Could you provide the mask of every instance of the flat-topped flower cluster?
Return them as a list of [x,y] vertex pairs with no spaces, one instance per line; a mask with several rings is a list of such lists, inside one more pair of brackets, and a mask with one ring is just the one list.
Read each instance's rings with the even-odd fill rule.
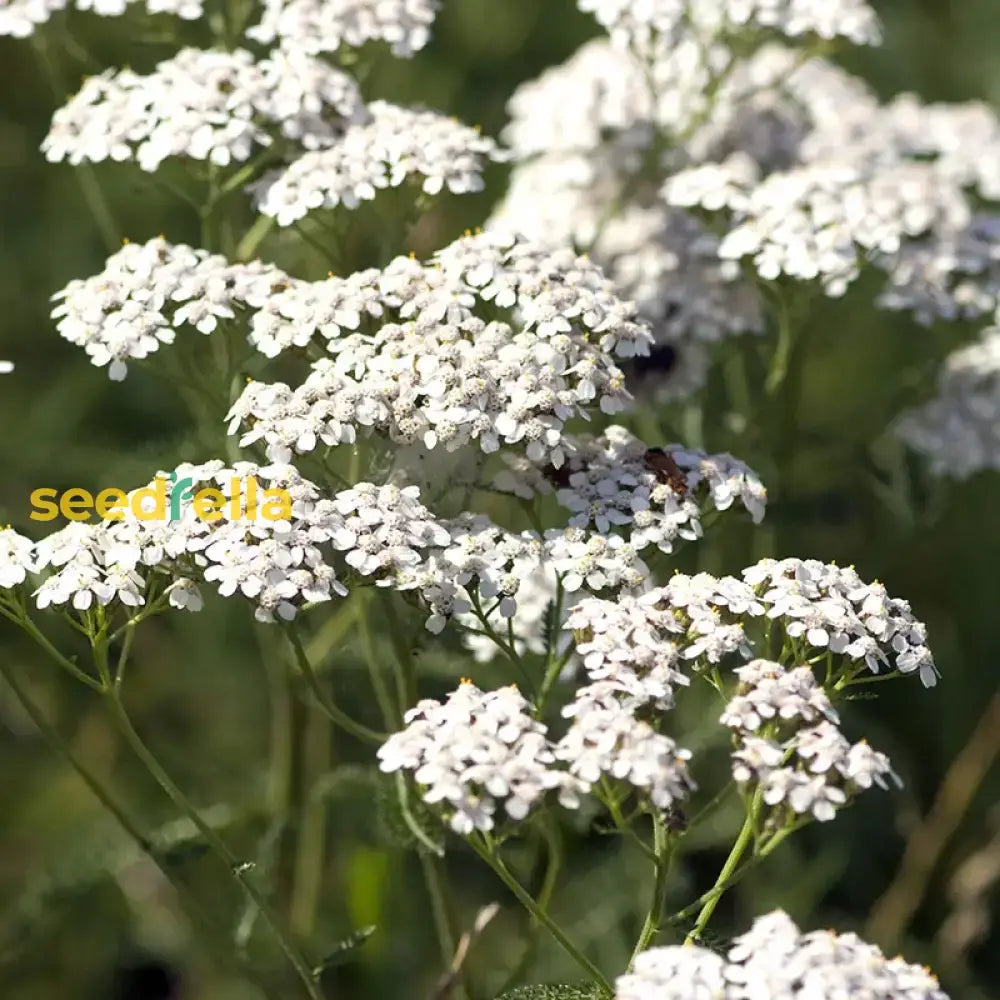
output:
[[859,1000],[948,1000],[935,977],[927,970],[898,958],[887,959],[878,948],[851,934],[837,934],[832,931],[802,932],[784,912],[777,911],[757,918],[749,931],[735,939],[723,956],[702,946],[654,948],[638,954],[631,970],[616,981],[615,1000],[755,1000],[766,997],[772,1000],[855,998]]

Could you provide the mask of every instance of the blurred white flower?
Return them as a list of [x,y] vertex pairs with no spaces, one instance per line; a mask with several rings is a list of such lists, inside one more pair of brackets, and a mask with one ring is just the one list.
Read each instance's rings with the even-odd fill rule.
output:
[[267,45],[276,41],[284,48],[300,50],[312,54],[337,51],[341,46],[359,47],[370,41],[382,41],[389,44],[394,55],[408,57],[426,45],[430,37],[430,30],[439,6],[439,0],[264,0],[262,21],[247,31],[247,37]]
[[482,172],[486,161],[502,159],[497,145],[474,129],[436,112],[413,110],[378,101],[367,106],[371,119],[352,125],[335,144],[306,153],[281,169],[270,173],[253,187],[259,212],[275,217],[280,226],[291,225],[313,210],[341,205],[351,210],[364,201],[374,199],[380,190],[397,187],[414,176],[419,177],[422,192],[434,196],[444,189],[457,194],[483,190]]
[[[70,7],[90,11],[101,16],[118,16],[124,14],[134,0],[56,0],[4,0],[0,5],[0,36],[11,36],[17,38],[26,38],[32,34],[36,26],[45,23],[56,12]],[[143,0],[149,14],[164,13],[173,14],[185,20],[198,20],[204,12],[202,0]]]
[[959,350],[948,357],[939,375],[936,396],[922,406],[903,414],[895,424],[895,432],[911,448],[928,459],[932,471],[938,475],[964,479],[980,471],[1000,470],[1000,328],[989,328],[977,342]]

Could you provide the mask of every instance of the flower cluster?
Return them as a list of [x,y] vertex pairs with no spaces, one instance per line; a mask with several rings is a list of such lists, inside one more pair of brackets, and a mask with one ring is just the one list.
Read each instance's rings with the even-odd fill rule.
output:
[[[35,570],[51,570],[36,592],[38,607],[69,605],[80,611],[115,601],[128,607],[145,606],[154,590],[176,607],[200,610],[199,582],[212,583],[222,596],[240,594],[254,602],[258,620],[293,619],[301,607],[348,594],[344,583],[353,573],[376,586],[416,592],[433,613],[427,627],[439,632],[448,617],[474,606],[469,594],[473,589],[479,602],[496,599],[502,615],[514,614],[519,579],[539,564],[543,547],[534,537],[509,535],[482,518],[465,517],[453,522],[439,520],[420,503],[418,488],[362,483],[329,497],[290,466],[238,463],[231,468],[215,460],[201,465],[181,465],[168,476],[171,483],[186,484],[178,509],[171,501],[169,518],[152,510],[140,518],[134,505],[145,511],[153,497],[155,483],[129,495],[119,517],[92,523],[75,522],[34,544],[13,532],[0,534],[0,581],[5,588],[18,585]],[[251,510],[243,485],[252,479],[261,498],[266,490],[284,489],[291,508],[266,518]],[[223,499],[211,518],[203,517],[189,500],[205,487],[218,490]],[[444,593],[462,596],[446,607]]]
[[862,741],[852,745],[833,723],[823,722],[814,727],[800,730],[784,742],[744,734],[733,754],[733,776],[742,785],[752,783],[760,788],[763,802],[772,808],[784,804],[797,815],[810,814],[821,822],[830,821],[851,796],[876,784],[886,790],[888,777],[899,783],[886,756]]
[[744,580],[756,589],[770,619],[781,621],[788,637],[815,649],[827,649],[832,654],[845,656],[875,673],[886,667],[904,674],[916,672],[925,687],[934,686],[938,676],[932,655],[926,644],[926,626],[913,617],[909,603],[902,599],[890,597],[881,582],[863,582],[853,567],[790,558],[778,561],[767,559],[744,571]]
[[640,952],[628,973],[619,977],[615,985],[615,1000],[754,1000],[765,997],[771,1000],[839,1000],[844,997],[860,1000],[949,1000],[936,979],[927,969],[906,963],[901,957],[887,959],[878,948],[852,934],[818,931],[803,934],[785,913],[778,911],[757,918],[749,931],[734,940],[724,956],[702,947],[667,946]]
[[220,322],[235,319],[237,309],[259,308],[290,279],[275,266],[256,263],[231,265],[223,257],[183,245],[172,245],[159,236],[143,244],[127,244],[107,260],[103,272],[83,280],[73,280],[53,297],[59,303],[53,311],[59,333],[67,340],[85,350],[94,365],[107,366],[110,378],[120,381],[127,375],[127,361],[144,359],[175,338],[177,328],[189,326],[206,335],[216,330]]
[[729,701],[720,722],[725,726],[744,733],[755,733],[763,726],[772,722],[785,723],[795,720],[812,723],[823,717],[836,725],[838,718],[825,692],[816,683],[814,674],[809,666],[799,666],[787,672],[782,665],[772,661],[757,659],[734,671],[740,682],[739,692]]
[[584,785],[556,767],[556,757],[544,726],[533,719],[527,702],[514,686],[484,693],[470,682],[464,682],[442,703],[426,698],[405,714],[406,729],[390,737],[377,752],[383,772],[409,771],[421,789],[424,801],[441,807],[452,829],[462,835],[493,830],[502,817],[497,815],[500,805],[510,820],[522,821],[549,792],[555,792],[564,806],[575,807]]
[[[171,476],[173,483],[191,482],[189,497],[205,486],[219,491],[225,499],[214,520],[200,516],[192,503],[181,503],[178,517],[137,517],[131,493],[117,520],[73,523],[36,543],[37,567],[53,570],[35,593],[38,607],[69,605],[80,611],[117,601],[129,608],[145,605],[153,582],[162,580],[171,605],[200,611],[202,601],[195,580],[212,583],[223,597],[239,593],[253,601],[259,620],[292,619],[301,603],[321,602],[347,593],[321,548],[345,527],[328,502],[322,502],[318,489],[290,467],[260,467],[244,462],[229,468],[217,460],[203,465],[180,465]],[[258,480],[260,490],[284,488],[291,503],[291,520],[281,517],[270,520],[251,514],[239,486],[251,478]],[[152,500],[152,484],[137,493],[139,504]],[[156,478],[167,480],[166,472]]]
[[652,449],[621,426],[612,425],[598,438],[575,437],[567,441],[567,459],[559,469],[544,468],[518,457],[505,456],[508,467],[495,478],[495,488],[528,499],[538,493],[554,492],[559,503],[573,514],[569,527],[594,529],[603,534],[613,530],[623,530],[631,546],[639,552],[651,545],[670,553],[677,539],[693,540],[702,536],[700,493],[719,511],[727,510],[738,500],[757,524],[763,519],[767,492],[751,469],[728,454],[711,455],[674,446]]
[[347,74],[301,52],[276,52],[258,62],[248,50],[202,50],[187,48],[157,65],[149,76],[125,69],[87,78],[80,91],[56,112],[42,148],[49,161],[89,162],[135,160],[142,170],[153,172],[169,157],[185,157],[222,166],[247,160],[255,150],[272,144],[277,133],[307,148],[321,148],[340,139],[348,125],[364,117],[364,108],[356,83]]
[[757,296],[741,278],[737,264],[718,258],[719,239],[690,213],[659,203],[655,189],[642,176],[656,129],[681,132],[711,82],[694,43],[693,60],[678,53],[667,64],[658,61],[651,69],[604,39],[587,43],[568,62],[517,90],[509,105],[512,122],[503,135],[519,160],[506,197],[492,217],[491,226],[514,229],[532,237],[586,248],[611,278],[622,295],[636,302],[658,345],[683,346],[686,370],[667,380],[668,392],[678,396],[700,385],[704,343],[712,343],[732,334],[760,331],[763,321]]
[[784,275],[803,281],[819,280],[828,296],[841,296],[859,273],[862,256],[892,255],[899,251],[905,239],[917,237],[936,229],[954,229],[968,223],[969,208],[960,191],[942,185],[933,164],[903,163],[866,170],[858,164],[827,162],[774,173],[758,183],[755,164],[737,153],[731,162],[679,172],[668,180],[663,192],[669,204],[685,207],[727,208],[734,224],[719,246],[719,256],[731,260],[751,259],[758,274],[768,281]]
[[716,664],[735,653],[751,660],[753,647],[745,619],[765,619],[780,625],[797,656],[819,648],[848,661],[850,675],[866,667],[875,674],[884,668],[905,673],[917,672],[924,686],[936,684],[937,674],[932,655],[926,644],[926,627],[913,616],[908,602],[889,596],[881,583],[864,583],[855,570],[812,560],[765,560],[743,571],[742,578],[675,574],[665,586],[614,602],[592,599],[583,601],[572,611],[566,626],[599,642],[599,646],[579,649],[588,657],[588,667],[600,661],[612,668],[635,663],[663,643],[680,648],[683,659]]
[[439,633],[456,614],[466,625],[472,622],[471,610],[477,609],[476,621],[493,616],[509,620],[517,612],[521,580],[538,570],[545,554],[542,542],[531,532],[513,533],[496,526],[484,515],[464,514],[455,519],[443,522],[451,541],[445,547],[408,573],[397,576],[394,585],[401,590],[418,589],[431,614],[425,625],[430,632]]
[[556,747],[557,756],[568,763],[569,772],[591,786],[604,778],[624,782],[645,793],[651,803],[660,810],[667,811],[696,788],[687,770],[690,752],[677,746],[674,740],[658,731],[648,722],[636,718],[634,706],[623,700],[617,686],[609,683],[598,683],[579,690],[573,702],[563,710],[563,715],[572,720],[570,728]]
[[277,42],[283,47],[313,54],[336,51],[343,46],[359,47],[371,41],[382,41],[389,44],[394,55],[406,57],[427,45],[440,0],[264,0],[262,17],[259,23],[247,31],[248,37],[265,44]]
[[765,805],[774,807],[784,803],[797,815],[810,813],[819,821],[829,821],[850,796],[875,784],[887,789],[887,777],[899,782],[885,755],[872,749],[865,741],[852,744],[840,733],[837,714],[807,665],[788,671],[778,663],[757,659],[737,671],[741,684],[738,694],[730,700],[720,721],[734,732],[733,775],[740,784],[756,783]]
[[412,110],[378,100],[367,106],[368,118],[349,127],[337,144],[305,153],[282,169],[272,172],[254,186],[258,209],[262,214],[275,217],[279,225],[287,227],[313,210],[343,205],[349,209],[375,197],[379,190],[397,187],[415,175],[420,177],[422,193],[434,196],[445,188],[457,194],[479,191],[483,186],[482,173],[485,162],[502,158],[495,143],[475,129],[433,111]]
[[28,575],[36,570],[34,546],[31,540],[26,538],[8,526],[0,529],[0,590],[10,589],[24,583]]
[[[301,387],[251,383],[229,412],[232,431],[250,422],[241,444],[264,440],[271,459],[312,451],[319,441],[331,445],[353,440],[359,427],[398,442],[455,450],[475,441],[486,454],[504,445],[521,445],[530,459],[561,465],[565,459],[563,424],[596,404],[605,414],[623,410],[629,398],[613,356],[630,357],[649,348],[646,329],[634,321],[632,307],[613,296],[598,268],[566,251],[551,251],[490,233],[466,237],[441,251],[430,265],[399,257],[382,272],[370,271],[345,281],[334,277],[319,283],[296,283],[272,298],[254,319],[253,341],[268,354],[287,344],[304,345],[318,332],[334,357],[317,362]],[[475,309],[511,310],[513,323],[479,318]],[[380,317],[384,322],[371,333],[343,331],[359,328],[366,317]]]
[[564,590],[569,594],[585,589],[595,593],[609,590],[614,592],[635,590],[644,586],[649,578],[649,567],[640,559],[637,548],[619,535],[588,534],[584,529],[570,527],[565,529],[548,529],[545,534],[546,548],[553,570],[560,576]]
[[790,37],[812,34],[826,40],[845,38],[856,44],[878,44],[881,40],[881,31],[875,12],[865,0],[704,0],[700,3],[688,4],[681,0],[641,3],[630,0],[578,0],[579,9],[593,13],[614,39],[645,52],[674,44],[679,33],[693,30],[704,38],[744,31],[747,26],[777,30]]
[[[0,37],[7,36],[18,38],[27,38],[33,33],[36,27],[48,21],[53,14],[70,6],[102,16],[120,16],[128,10],[130,4],[138,0],[73,0],[17,0],[5,0],[0,6]],[[168,13],[186,20],[196,20],[202,17],[204,12],[202,0],[142,0],[149,14]]]
[[1000,469],[1000,329],[988,329],[978,342],[954,352],[947,360],[940,374],[937,396],[918,409],[904,414],[897,424],[897,433],[910,447],[928,458],[932,470],[938,475],[966,478],[980,471]]

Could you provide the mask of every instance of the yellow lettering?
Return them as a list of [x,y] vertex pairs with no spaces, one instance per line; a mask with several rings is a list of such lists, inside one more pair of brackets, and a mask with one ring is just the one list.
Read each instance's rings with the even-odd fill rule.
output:
[[210,522],[218,521],[223,518],[222,509],[227,501],[221,490],[213,488],[206,488],[199,491],[194,497],[193,506],[196,514],[200,519]]
[[55,500],[58,492],[53,488],[41,488],[31,492],[30,501],[33,509],[29,515],[32,520],[47,521],[55,519],[59,509]]
[[107,488],[98,494],[95,501],[95,509],[98,517],[105,520],[121,520],[124,516],[124,507],[128,498],[124,490],[117,488]]
[[60,502],[60,511],[67,520],[74,521],[86,521],[90,519],[90,511],[93,506],[93,497],[86,489],[72,488],[63,493]]
[[284,488],[268,489],[263,492],[264,501],[261,512],[264,519],[272,521],[291,520],[292,516],[292,506],[290,494]]
[[[167,479],[158,476],[153,486],[137,490],[131,495],[130,506],[131,511],[138,520],[166,520],[167,492]],[[152,510],[146,509],[144,504],[148,499],[153,501]]]

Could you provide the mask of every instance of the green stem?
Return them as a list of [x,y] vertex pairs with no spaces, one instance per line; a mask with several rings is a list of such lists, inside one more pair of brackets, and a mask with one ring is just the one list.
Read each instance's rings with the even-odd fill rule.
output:
[[117,691],[111,689],[106,692],[106,700],[115,724],[130,747],[156,782],[179,810],[191,821],[212,850],[227,866],[233,877],[240,885],[274,932],[284,953],[294,968],[311,1000],[322,1000],[316,980],[307,962],[284,928],[268,902],[249,877],[242,863],[210,825],[203,818],[187,797],[173,781],[135,729]]
[[623,814],[613,788],[602,778],[602,800],[606,805],[618,831],[623,835],[629,838],[653,864],[658,864],[656,852],[636,833]]
[[[402,725],[403,717],[402,710],[394,703],[380,666],[375,648],[370,619],[368,604],[370,597],[365,593],[358,593],[357,598],[356,621],[373,688],[385,725],[389,729],[397,729]],[[401,689],[398,694],[404,707],[406,692]]]
[[330,770],[332,747],[332,727],[329,719],[312,711],[307,720],[305,739],[305,778],[311,779],[302,802],[298,830],[298,851],[295,861],[293,891],[290,907],[290,920],[293,931],[303,936],[312,933],[315,926],[326,864],[327,802],[324,797],[309,794],[316,778]]
[[372,745],[380,746],[387,739],[387,734],[379,733],[356,721],[339,708],[323,689],[310,663],[295,626],[290,623],[283,628],[292,646],[299,668],[320,706],[332,721],[359,740]]
[[[457,945],[452,925],[442,871],[442,863],[440,859],[430,855],[423,851],[418,851],[424,881],[429,897],[443,967],[446,971],[452,967]],[[467,1000],[468,992],[465,982],[467,977],[464,966],[455,990],[461,1000]]]
[[696,913],[708,902],[718,898],[741,881],[749,872],[769,856],[785,839],[804,825],[806,821],[801,821],[779,831],[769,840],[765,846],[727,880],[718,883],[710,890],[698,897],[693,903],[672,915],[666,922],[670,924],[680,923]]
[[795,343],[796,333],[792,310],[785,296],[779,291],[776,296],[776,305],[778,325],[778,341],[765,384],[765,391],[768,396],[774,396],[779,393],[787,377]]
[[600,971],[569,939],[560,927],[526,890],[509,870],[497,851],[495,845],[484,837],[482,841],[473,836],[467,841],[487,865],[492,869],[518,900],[539,923],[546,928],[563,949],[585,972],[606,997],[612,997],[614,992],[609,982]]
[[654,830],[654,883],[651,904],[629,962],[630,967],[639,953],[647,949],[653,941],[660,928],[666,893],[671,848],[669,832],[661,816],[657,815],[653,816]]
[[709,922],[725,890],[723,886],[728,883],[736,871],[744,853],[752,844],[756,830],[760,804],[762,800],[758,790],[748,810],[743,826],[707,900],[703,904],[692,929],[685,939],[685,945],[698,940]]
[[[183,909],[206,934],[206,939],[214,941],[218,938],[218,929],[196,901],[187,887],[161,859],[154,845],[104,785],[95,773],[76,752],[70,744],[47,719],[28,694],[25,688],[4,659],[0,658],[0,672],[25,712],[53,751],[67,762],[100,804],[114,819],[142,853],[150,859],[174,890],[183,905]],[[229,965],[235,964],[233,957],[224,952],[220,957]],[[240,968],[241,974],[248,971]]]
[[18,608],[19,613],[15,620],[48,655],[61,667],[76,679],[98,693],[104,693],[104,688],[101,682],[86,673],[57,649],[45,636],[23,608]]
[[[88,163],[81,163],[73,169],[86,205],[109,253],[113,253],[120,247],[122,235],[103,193],[92,166]],[[53,95],[56,100],[61,102],[65,98],[67,89],[63,81],[57,64],[50,52],[42,32],[34,32],[31,36],[31,41],[38,56]]]
[[241,262],[249,261],[255,256],[261,244],[276,224],[275,217],[260,215],[244,235],[237,245],[235,253],[235,260]]

